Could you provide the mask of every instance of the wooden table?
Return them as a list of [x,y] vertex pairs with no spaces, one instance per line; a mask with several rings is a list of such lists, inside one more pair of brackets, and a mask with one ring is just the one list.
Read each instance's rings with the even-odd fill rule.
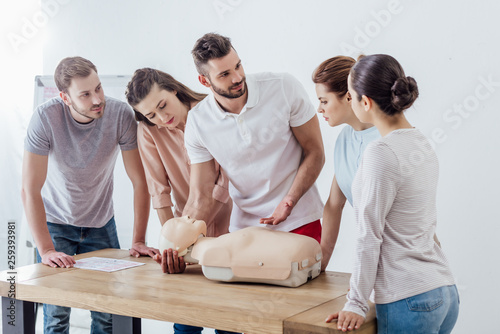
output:
[[[210,281],[204,277],[198,265],[188,266],[185,273],[176,275],[163,274],[158,264],[148,257],[135,258],[130,257],[127,250],[106,249],[76,256],[76,259],[94,256],[122,259],[144,263],[146,265],[110,273],[72,268],[52,268],[39,264],[16,268],[16,300],[8,298],[11,286],[8,280],[13,275],[6,271],[0,273],[0,291],[2,298],[4,333],[34,333],[33,302],[80,308],[114,314],[114,333],[140,333],[140,319],[145,318],[246,333],[340,333],[336,328],[336,323],[326,324],[324,320],[328,314],[343,307],[348,286],[350,274],[331,272],[323,273],[312,281],[298,288],[290,288],[258,284],[226,283]],[[376,333],[375,311],[372,306],[365,324],[354,333]],[[10,303],[16,303],[16,327],[7,324]]]

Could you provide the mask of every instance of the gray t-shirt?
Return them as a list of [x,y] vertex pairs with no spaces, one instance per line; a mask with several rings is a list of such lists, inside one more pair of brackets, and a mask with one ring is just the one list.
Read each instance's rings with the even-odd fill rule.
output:
[[54,98],[41,105],[35,110],[29,125],[25,142],[25,150],[38,155],[48,155],[48,169],[46,181],[42,189],[42,196],[46,212],[46,217],[48,222],[84,227],[103,227],[114,214],[112,201],[113,187],[113,172],[118,152],[118,145],[122,151],[137,149],[136,141],[137,125],[130,107],[125,103],[106,96],[106,106],[102,117],[85,124],[78,123],[72,117],[69,109],[60,98]]

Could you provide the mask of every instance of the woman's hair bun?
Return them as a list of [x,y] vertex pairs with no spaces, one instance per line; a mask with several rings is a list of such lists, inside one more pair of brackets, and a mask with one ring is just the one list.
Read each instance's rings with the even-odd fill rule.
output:
[[406,77],[401,77],[396,80],[391,88],[391,94],[392,92],[391,100],[391,104],[397,113],[408,108],[412,105],[419,95],[418,88],[417,84],[414,78],[408,76]]

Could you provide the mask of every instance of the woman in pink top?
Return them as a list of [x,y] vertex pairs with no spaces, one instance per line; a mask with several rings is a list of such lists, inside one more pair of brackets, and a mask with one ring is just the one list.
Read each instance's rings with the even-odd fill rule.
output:
[[[161,71],[149,68],[137,69],[127,87],[126,94],[128,102],[134,110],[136,118],[139,122],[137,138],[139,150],[146,175],[149,192],[152,197],[152,202],[162,225],[170,218],[181,216],[189,194],[190,162],[184,144],[184,133],[188,112],[207,95],[195,92],[175,79],[170,75]],[[228,232],[229,222],[232,204],[228,191],[228,180],[216,164],[218,178],[214,180],[213,197],[220,202],[219,210],[212,221],[207,222],[207,235],[215,237]],[[177,257],[176,250],[164,250],[162,266],[164,272],[175,273],[184,271],[185,265],[182,257]],[[175,324],[173,329],[177,333],[200,333],[202,328],[198,327]],[[225,331],[215,331],[220,334]]]
[[[171,218],[181,216],[183,210],[188,197],[189,191],[190,162],[184,144],[184,130],[189,110],[207,95],[195,92],[176,80],[170,75],[161,71],[149,68],[136,70],[128,85],[126,95],[128,102],[134,110],[136,118],[139,122],[137,139],[139,149],[147,178],[148,188],[152,198],[153,206],[157,211],[161,224]],[[219,171],[219,177],[214,182],[213,197],[222,203],[220,209],[213,221],[207,223],[209,236],[218,236],[227,232],[232,203],[229,197],[227,178]]]

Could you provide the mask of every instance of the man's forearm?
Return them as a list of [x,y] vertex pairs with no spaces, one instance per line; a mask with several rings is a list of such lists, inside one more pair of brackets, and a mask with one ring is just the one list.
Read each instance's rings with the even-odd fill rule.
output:
[[27,221],[39,252],[40,256],[42,256],[50,250],[55,250],[46,222],[46,214],[42,198],[40,193],[37,194],[29,193],[23,190],[22,193],[22,199]]
[[183,211],[183,216],[187,215],[198,220],[203,220],[208,223],[208,222],[212,221],[222,205],[224,205],[216,200],[211,196],[199,194],[190,195]]
[[322,151],[316,152],[311,152],[305,155],[303,160],[298,169],[297,173],[290,189],[287,194],[292,200],[295,205],[306,192],[307,192],[317,179],[323,167],[324,163],[324,155]]
[[218,176],[215,171],[215,162],[212,158],[212,160],[197,164],[191,165],[190,191],[188,199],[183,211],[183,216],[186,215],[199,220],[204,220],[207,224],[212,221],[223,204],[213,198],[213,193],[216,181]]
[[149,216],[150,204],[150,197],[145,183],[134,187],[134,226],[132,243],[145,243],[146,238],[146,234]]

